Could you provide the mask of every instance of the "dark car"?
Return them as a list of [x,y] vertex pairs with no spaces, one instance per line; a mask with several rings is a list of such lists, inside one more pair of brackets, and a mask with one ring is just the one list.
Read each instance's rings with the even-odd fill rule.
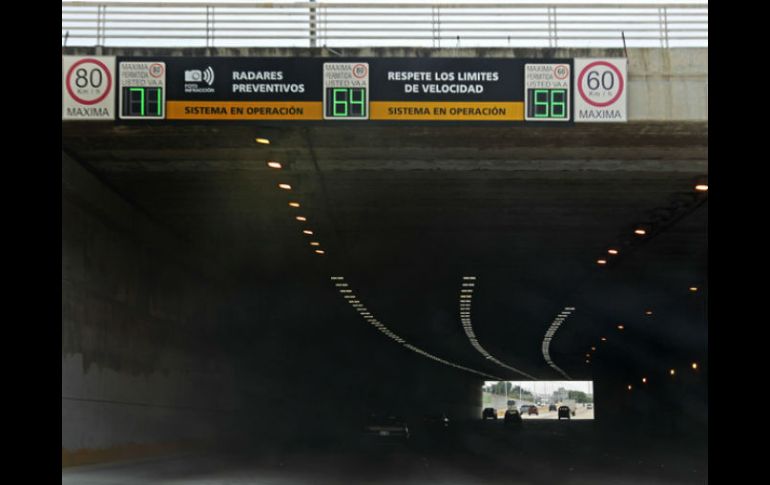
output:
[[560,406],[558,409],[558,419],[566,418],[567,419],[571,419],[571,415],[570,408],[567,406]]
[[522,423],[522,419],[520,413],[515,409],[510,409],[505,412],[504,419],[504,424],[512,424],[516,425]]
[[535,406],[530,406],[528,410],[528,415],[533,415],[531,414],[538,415],[539,415],[539,411],[537,407]]
[[364,428],[364,434],[367,439],[378,441],[407,441],[410,436],[409,429],[405,420],[397,416],[387,415],[370,415]]
[[495,409],[490,407],[491,408],[485,408],[483,411],[482,415],[482,419],[486,420],[487,419],[498,419],[497,413]]
[[450,421],[448,417],[443,413],[436,413],[434,414],[428,414],[423,416],[422,422],[422,426],[428,429],[433,430],[443,430],[448,429],[450,425]]
[[552,411],[557,411],[557,406],[555,404],[551,404],[550,406],[549,404],[549,412]]

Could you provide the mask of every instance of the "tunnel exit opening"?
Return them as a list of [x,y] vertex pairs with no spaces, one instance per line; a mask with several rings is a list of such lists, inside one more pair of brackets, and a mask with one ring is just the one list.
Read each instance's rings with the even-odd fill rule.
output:
[[507,421],[542,420],[594,420],[596,411],[593,381],[528,381],[485,381],[482,391],[482,419],[503,419]]

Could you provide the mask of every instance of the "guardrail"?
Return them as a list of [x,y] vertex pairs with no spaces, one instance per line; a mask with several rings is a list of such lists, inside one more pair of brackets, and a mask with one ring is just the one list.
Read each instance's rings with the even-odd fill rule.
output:
[[395,46],[410,47],[708,47],[708,4],[655,4],[643,3],[625,4],[517,3],[394,3],[390,4],[301,2],[273,3],[194,3],[62,1],[62,43],[69,46],[160,47],[359,47]]

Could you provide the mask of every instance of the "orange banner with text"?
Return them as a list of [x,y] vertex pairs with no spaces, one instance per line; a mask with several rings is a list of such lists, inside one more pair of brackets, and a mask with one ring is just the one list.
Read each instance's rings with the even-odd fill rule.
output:
[[444,101],[422,102],[396,101],[371,101],[370,106],[370,120],[417,120],[430,121],[435,120],[450,121],[454,120],[461,121],[524,121],[524,102],[450,102]]
[[245,102],[231,101],[227,102],[211,101],[167,101],[167,119],[178,120],[186,119],[193,120],[254,120],[258,119],[275,120],[323,120],[322,102],[317,101],[276,102],[272,101],[264,102]]

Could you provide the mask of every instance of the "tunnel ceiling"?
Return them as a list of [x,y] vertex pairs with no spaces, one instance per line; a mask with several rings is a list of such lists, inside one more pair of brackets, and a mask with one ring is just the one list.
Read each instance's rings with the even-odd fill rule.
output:
[[[316,281],[323,281],[329,290],[316,295],[346,319],[359,319],[328,278],[342,274],[368,309],[404,339],[443,358],[513,380],[521,377],[488,361],[471,346],[459,320],[459,296],[463,276],[476,276],[471,315],[478,341],[496,358],[540,379],[562,378],[544,360],[540,346],[553,318],[568,305],[577,308],[557,332],[550,349],[552,359],[573,378],[591,378],[591,366],[584,363],[586,350],[597,344],[620,351],[641,364],[656,354],[661,361],[701,357],[707,337],[704,309],[707,290],[707,197],[693,191],[695,181],[707,175],[707,123],[640,123],[551,127],[355,125],[342,123],[332,125],[177,124],[156,126],[91,123],[63,123],[63,149],[138,208],[240,279],[265,281],[289,275],[298,282],[313,281],[304,291],[318,293]],[[643,239],[632,234],[638,224],[648,224],[649,234]],[[309,241],[318,240],[326,254],[315,255]],[[280,161],[282,170],[268,168],[267,160]],[[271,139],[271,145],[256,144],[255,136]],[[605,253],[613,245],[621,251],[616,257]],[[279,190],[278,183],[290,183],[292,191]],[[312,237],[300,233],[306,226],[316,232]],[[301,203],[299,210],[287,205],[292,199]],[[609,260],[605,267],[595,263],[600,257]],[[308,217],[305,223],[294,220],[296,214]],[[386,338],[373,330],[372,338]]]

